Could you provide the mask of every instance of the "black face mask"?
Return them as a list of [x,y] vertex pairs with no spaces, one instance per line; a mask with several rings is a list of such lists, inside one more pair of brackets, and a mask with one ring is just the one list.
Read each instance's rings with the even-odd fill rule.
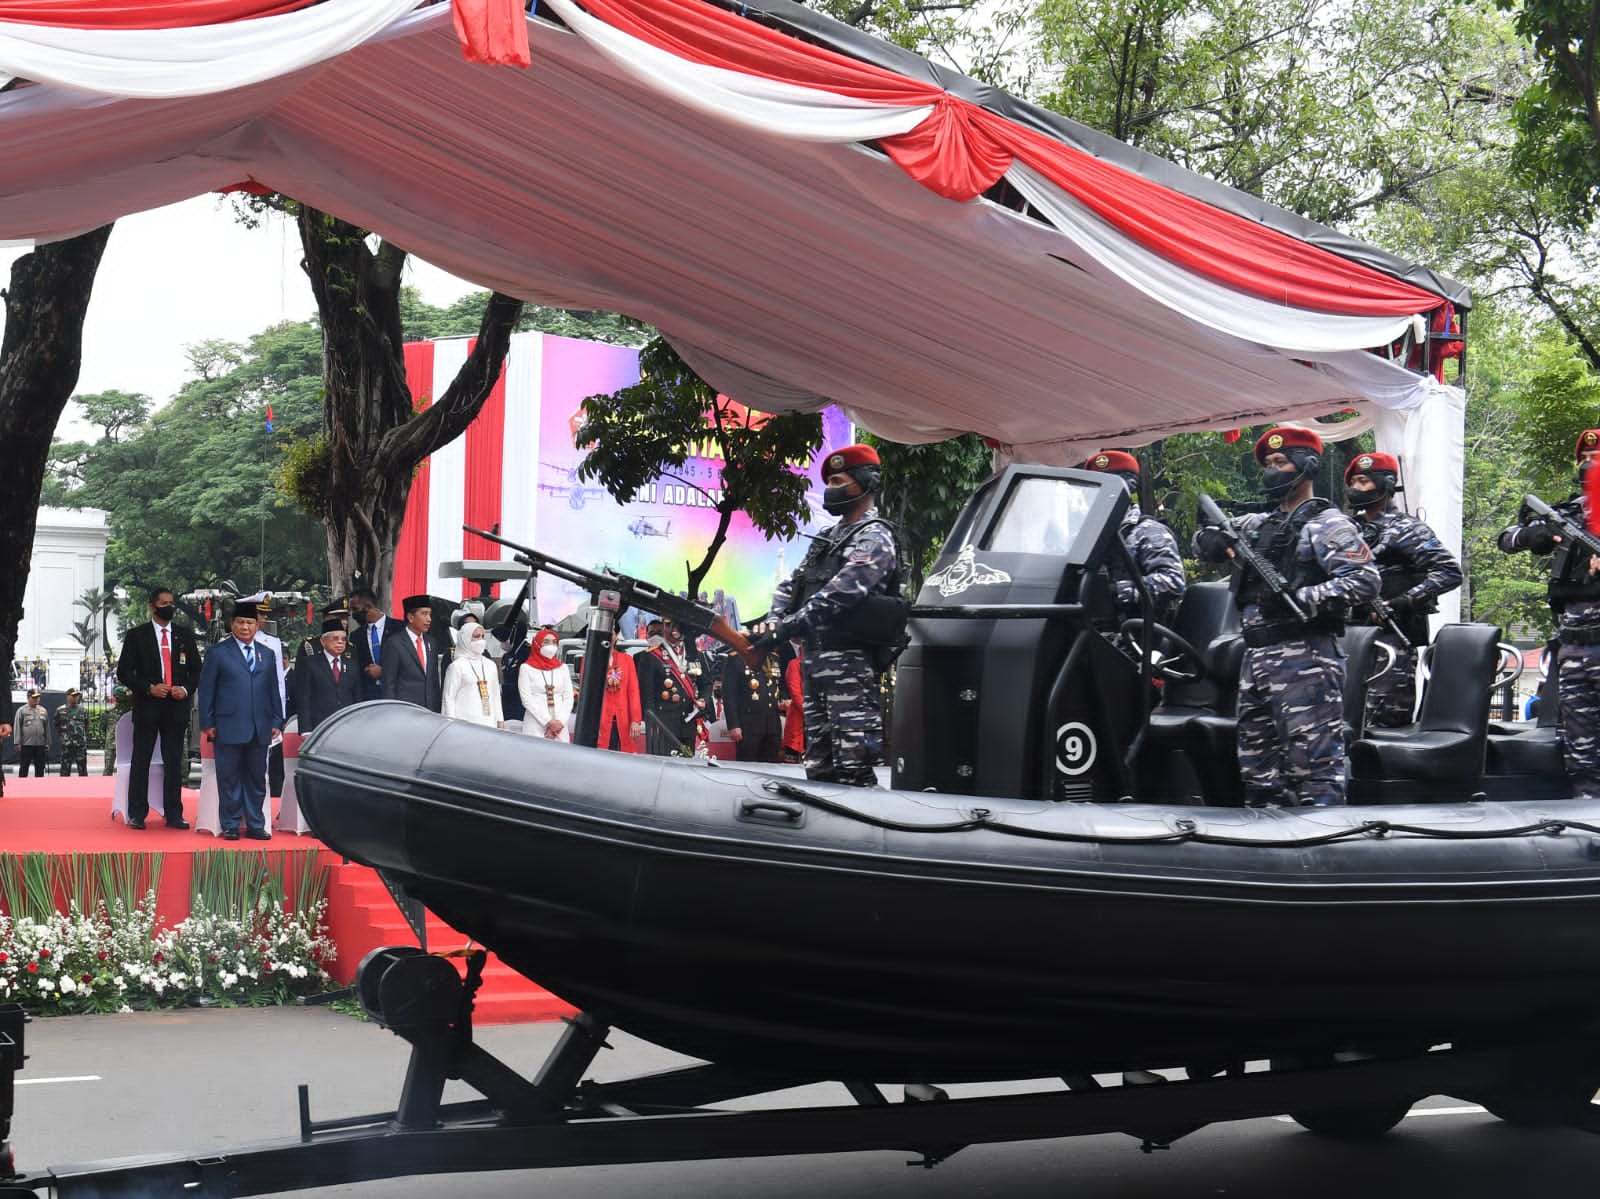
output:
[[1575,476],[1575,487],[1579,492],[1584,489],[1587,477],[1594,464],[1594,460],[1590,460],[1578,464]]
[[1268,468],[1263,471],[1260,485],[1265,495],[1270,499],[1280,501],[1291,492],[1303,477],[1299,470],[1279,470]]
[[823,507],[831,515],[841,515],[850,509],[855,502],[860,499],[861,495],[852,495],[850,486],[825,488],[823,498]]
[[1379,502],[1383,497],[1382,492],[1376,489],[1368,490],[1360,490],[1353,488],[1346,488],[1346,494],[1347,502],[1352,509],[1363,510]]
[[158,606],[153,609],[154,615],[163,622],[170,622],[175,616],[176,610],[175,605],[168,604]]

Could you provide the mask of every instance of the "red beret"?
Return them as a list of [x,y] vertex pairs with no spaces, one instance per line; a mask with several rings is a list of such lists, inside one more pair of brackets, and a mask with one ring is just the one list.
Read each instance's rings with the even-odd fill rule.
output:
[[1113,450],[1104,450],[1088,458],[1082,465],[1082,469],[1105,472],[1127,472],[1141,474],[1139,462],[1133,455],[1123,451]]
[[878,453],[873,447],[863,444],[854,444],[832,452],[826,457],[821,468],[821,477],[825,479],[830,475],[846,471],[857,466],[868,465],[881,466]]
[[1292,448],[1303,448],[1311,450],[1319,454],[1323,452],[1323,444],[1319,434],[1309,429],[1293,426],[1277,426],[1264,433],[1256,442],[1254,452],[1258,462],[1264,464],[1266,454]]
[[1578,436],[1575,446],[1575,460],[1581,459],[1582,454],[1589,451],[1600,449],[1600,429],[1589,429],[1584,431]]
[[1374,471],[1387,471],[1398,476],[1399,466],[1396,457],[1385,453],[1375,452],[1361,454],[1352,459],[1345,472],[1344,480],[1347,484],[1354,475],[1368,473]]

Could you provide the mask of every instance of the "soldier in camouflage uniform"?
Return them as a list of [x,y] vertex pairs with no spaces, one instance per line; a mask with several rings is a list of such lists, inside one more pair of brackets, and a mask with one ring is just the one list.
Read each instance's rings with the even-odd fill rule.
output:
[[[1527,551],[1540,555],[1554,553],[1548,593],[1552,610],[1558,614],[1560,650],[1557,657],[1560,730],[1565,768],[1576,796],[1600,796],[1600,559],[1568,547],[1557,530],[1526,512],[1517,523],[1502,531],[1497,542],[1503,552]],[[1588,429],[1579,436],[1575,449],[1578,470],[1576,495],[1552,507],[1575,524],[1585,525],[1589,510],[1583,481],[1600,454],[1600,429]]]
[[[1172,531],[1156,517],[1142,515],[1139,503],[1140,464],[1134,456],[1122,451],[1106,450],[1088,458],[1082,469],[1119,475],[1132,498],[1118,530],[1154,602],[1154,619],[1170,624],[1176,613],[1186,587],[1186,579],[1178,542]],[[1109,559],[1109,569],[1119,620],[1143,616],[1139,588],[1120,558]]]
[[[1256,442],[1255,456],[1264,469],[1262,489],[1279,507],[1267,513],[1251,513],[1235,522],[1241,538],[1284,577],[1307,619],[1302,622],[1259,578],[1236,562],[1234,584],[1246,647],[1240,674],[1237,738],[1239,760],[1246,801],[1251,806],[1337,805],[1346,802],[1342,699],[1345,662],[1338,640],[1347,611],[1377,596],[1381,578],[1355,523],[1325,500],[1312,496],[1312,480],[1321,462],[1322,442],[1312,430],[1286,426],[1269,430]],[[1232,554],[1220,530],[1201,528],[1193,544],[1200,558],[1218,562]]]
[[1398,489],[1399,462],[1389,453],[1358,454],[1345,471],[1346,499],[1382,577],[1380,598],[1406,637],[1399,638],[1373,609],[1367,610],[1371,622],[1383,626],[1377,637],[1394,652],[1389,668],[1369,683],[1365,712],[1366,725],[1374,727],[1402,727],[1412,723],[1416,699],[1417,647],[1428,644],[1428,615],[1438,610],[1438,597],[1461,586],[1463,575],[1458,561],[1426,523],[1400,510],[1392,501]]
[[809,779],[875,787],[875,768],[883,756],[883,717],[877,653],[885,641],[877,618],[890,605],[866,603],[869,596],[899,595],[899,562],[893,530],[878,514],[873,501],[881,486],[881,465],[876,451],[868,445],[852,445],[828,455],[822,467],[825,509],[841,518],[839,523],[816,538],[800,568],[777,588],[771,611],[779,620],[777,627],[751,642],[757,652],[770,652],[786,640],[803,640],[805,651],[802,665],[806,737],[805,768]]
[[76,689],[69,689],[66,694],[66,702],[53,714],[53,722],[60,750],[60,776],[66,777],[71,775],[75,766],[80,777],[87,777],[87,750],[89,731],[87,710],[80,703],[80,692]]

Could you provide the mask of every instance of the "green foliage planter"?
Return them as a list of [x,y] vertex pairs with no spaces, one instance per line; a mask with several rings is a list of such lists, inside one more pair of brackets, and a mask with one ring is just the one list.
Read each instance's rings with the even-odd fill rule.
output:
[[219,849],[195,856],[190,916],[169,928],[158,919],[155,899],[161,864],[161,855],[3,855],[0,864],[0,1001],[18,1002],[39,1015],[124,1011],[205,1003],[263,1006],[326,990],[332,981],[324,968],[336,955],[324,925],[328,872],[315,853],[244,853]]

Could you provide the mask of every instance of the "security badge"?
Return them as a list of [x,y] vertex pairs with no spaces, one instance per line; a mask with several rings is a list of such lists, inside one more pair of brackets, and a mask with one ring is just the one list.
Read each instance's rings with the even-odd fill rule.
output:
[[1356,465],[1358,469],[1364,471],[1370,469],[1375,462],[1371,456],[1364,455],[1357,460]]
[[1275,433],[1270,435],[1267,441],[1267,447],[1271,450],[1278,450],[1284,445],[1284,437],[1280,434]]
[[1108,456],[1101,454],[1096,457],[1094,465],[1098,468],[1103,469],[1109,465],[1109,460]]
[[827,464],[829,470],[835,472],[840,471],[844,468],[845,462],[842,454],[834,454],[829,459]]
[[1593,430],[1584,432],[1582,440],[1583,445],[1586,449],[1593,448],[1600,444],[1600,435]]

